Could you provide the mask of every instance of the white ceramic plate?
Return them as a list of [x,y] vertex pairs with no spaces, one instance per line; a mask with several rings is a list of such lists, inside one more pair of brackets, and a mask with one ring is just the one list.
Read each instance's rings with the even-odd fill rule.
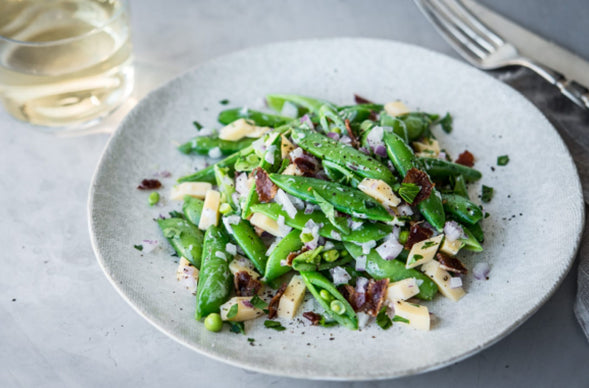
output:
[[[90,191],[89,208],[90,233],[99,263],[116,289],[141,315],[166,334],[201,353],[237,366],[266,373],[295,377],[350,380],[390,378],[433,370],[468,357],[502,338],[525,321],[549,298],[566,274],[574,258],[583,222],[581,187],[572,159],[557,133],[537,109],[515,91],[488,76],[448,57],[409,45],[387,41],[359,39],[336,39],[282,43],[238,52],[203,64],[148,95],[126,118],[112,138],[97,169]],[[173,171],[173,178],[164,180],[164,197],[178,176],[191,172],[200,162],[179,153],[174,146],[194,135],[193,119],[209,126],[216,125],[216,114],[223,108],[247,105],[253,107],[266,93],[295,93],[323,98],[339,104],[352,104],[354,92],[380,103],[400,98],[413,108],[442,114],[449,110],[454,116],[454,130],[451,135],[436,131],[441,144],[454,156],[468,148],[477,158],[476,167],[485,174],[481,182],[495,188],[495,196],[485,209],[492,214],[483,224],[486,233],[485,252],[465,257],[469,268],[479,261],[488,261],[492,268],[488,282],[465,278],[466,297],[456,304],[440,296],[426,305],[438,318],[431,332],[419,332],[399,324],[385,332],[375,325],[355,333],[342,328],[310,327],[301,319],[280,333],[261,326],[262,320],[247,325],[247,336],[224,332],[216,334],[206,331],[202,323],[193,320],[194,297],[179,286],[175,278],[176,264],[167,247],[145,255],[132,248],[146,238],[164,241],[152,219],[180,205],[150,208],[147,204],[147,193],[135,189],[139,182],[160,170]],[[495,167],[497,156],[508,154],[511,162],[505,167]],[[231,101],[227,107],[219,104],[223,98]],[[247,337],[255,338],[254,347],[248,344]],[[473,190],[473,194],[480,192],[480,182]]]

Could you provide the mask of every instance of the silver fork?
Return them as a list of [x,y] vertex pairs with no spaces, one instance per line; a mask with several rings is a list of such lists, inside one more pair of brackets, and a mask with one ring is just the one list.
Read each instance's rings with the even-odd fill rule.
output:
[[460,0],[415,0],[415,2],[444,38],[463,58],[476,67],[486,70],[496,69],[508,66],[523,66],[531,69],[547,81],[559,88],[561,92],[578,106],[589,109],[589,90],[576,82],[568,80],[560,73],[552,69],[519,54],[518,50],[512,45],[487,26],[465,7]]

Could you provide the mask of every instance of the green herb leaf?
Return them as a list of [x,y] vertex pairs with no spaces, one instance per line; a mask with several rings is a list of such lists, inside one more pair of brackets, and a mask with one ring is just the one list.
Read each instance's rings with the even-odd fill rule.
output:
[[133,245],[133,247],[139,251],[142,251],[143,250],[143,246],[140,244],[138,245]]
[[250,301],[251,304],[255,307],[262,310],[266,309],[268,307],[268,303],[267,303],[261,299],[258,295],[254,295]]
[[321,196],[317,191],[313,190],[313,194],[319,205],[321,209],[327,217],[331,224],[335,227],[340,231],[346,235],[350,233],[350,229],[347,224],[345,217],[339,220],[336,219],[335,210],[334,206]]
[[414,183],[402,183],[400,189],[399,187],[398,193],[404,201],[405,200],[408,204],[412,204],[416,197],[419,193],[421,189],[421,188]]
[[386,307],[383,307],[379,312],[376,318],[376,323],[384,330],[385,330],[389,329],[392,325],[392,321],[389,317],[386,312]]
[[409,320],[404,318],[397,315],[395,315],[392,320],[394,322],[402,322],[408,324],[411,322]]
[[224,100],[220,100],[219,102],[221,105],[225,105],[229,104],[230,101],[227,99],[222,99]]
[[252,343],[256,340],[253,338],[247,338],[247,341],[251,343]]
[[237,315],[238,311],[238,304],[236,303],[232,305],[227,314],[227,318],[229,319],[233,318]]
[[184,214],[180,212],[174,210],[169,212],[170,217],[175,218],[180,218],[184,219]]
[[436,245],[438,244],[434,241],[428,241],[426,242],[422,245],[423,250],[424,249],[430,248]]
[[193,121],[193,124],[197,130],[201,130],[203,127],[203,126],[200,122],[196,121]]
[[509,162],[509,156],[507,155],[502,155],[497,158],[497,165],[500,166],[504,166],[508,164]]
[[267,320],[264,322],[264,326],[267,328],[273,329],[277,331],[283,331],[287,329],[285,327],[281,325],[281,323],[277,321]]
[[484,185],[482,187],[482,191],[481,200],[486,203],[490,202],[493,196],[494,189],[491,187]]
[[440,124],[443,131],[449,134],[450,133],[452,132],[453,126],[452,127],[453,120],[452,116],[448,113],[446,113],[446,115],[440,120]]
[[415,254],[414,256],[413,254],[413,258],[416,260],[420,260],[423,259],[423,256],[419,254]]
[[242,322],[229,322],[230,326],[230,331],[234,333],[239,334],[240,333],[245,335],[245,330],[244,323]]
[[321,318],[319,322],[319,325],[323,327],[332,327],[337,325],[338,324],[337,321],[327,321],[324,316],[321,316]]

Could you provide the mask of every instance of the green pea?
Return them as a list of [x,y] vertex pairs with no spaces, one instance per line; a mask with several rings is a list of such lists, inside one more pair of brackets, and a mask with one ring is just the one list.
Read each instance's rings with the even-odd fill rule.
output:
[[341,301],[337,300],[333,300],[330,304],[330,309],[335,313],[339,315],[341,315],[345,313],[346,311],[346,309],[344,305]]
[[323,259],[328,262],[332,262],[338,259],[339,257],[340,256],[338,251],[334,249],[324,252],[323,255]]
[[224,215],[229,213],[230,211],[231,213],[232,207],[227,203],[222,203],[219,208],[219,212]]
[[402,230],[399,235],[399,239],[398,239],[401,244],[405,244],[407,242],[409,235],[409,230]]
[[314,238],[312,234],[310,233],[301,233],[300,236],[300,238],[303,243],[307,243],[313,240]]
[[152,192],[149,196],[148,198],[148,202],[150,206],[153,206],[159,202],[160,196],[158,192]]
[[327,291],[325,290],[321,290],[319,293],[320,297],[324,300],[328,302],[330,302],[334,300],[333,296]]
[[213,332],[220,332],[223,326],[223,322],[220,315],[217,313],[211,313],[205,318],[204,323],[206,329]]

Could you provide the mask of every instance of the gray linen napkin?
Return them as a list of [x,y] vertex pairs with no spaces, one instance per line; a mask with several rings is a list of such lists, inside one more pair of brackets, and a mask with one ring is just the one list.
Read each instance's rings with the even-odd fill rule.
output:
[[[576,106],[567,99],[554,87],[547,83],[534,73],[524,68],[516,68],[506,71],[495,71],[490,74],[510,85],[532,101],[544,114],[557,130],[567,145],[575,161],[582,183],[585,203],[589,205],[589,110],[583,109]],[[578,273],[578,287],[574,310],[578,320],[588,340],[589,340],[589,223],[587,221],[578,255],[579,264]]]

